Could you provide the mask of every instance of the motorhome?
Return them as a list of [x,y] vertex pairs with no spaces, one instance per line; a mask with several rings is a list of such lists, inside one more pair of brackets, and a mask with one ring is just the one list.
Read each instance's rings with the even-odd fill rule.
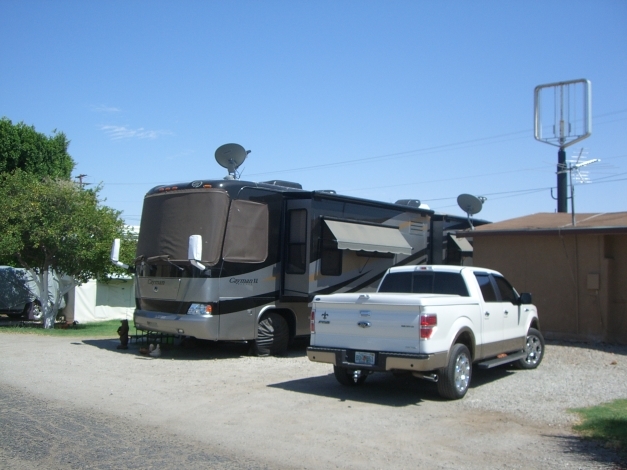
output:
[[[385,271],[392,266],[430,263],[434,249],[440,259],[443,251],[430,243],[430,224],[434,212],[421,206],[416,200],[396,204],[340,195],[330,190],[304,190],[299,184],[283,181],[249,182],[234,178],[236,165],[229,159],[220,164],[229,168],[229,177],[222,179],[197,180],[179,184],[157,186],[146,194],[143,205],[134,270],[136,278],[136,307],[133,320],[138,329],[219,341],[249,341],[257,355],[282,354],[292,338],[309,335],[309,304],[315,295],[342,292],[374,291]],[[122,266],[118,259],[119,247],[114,245],[111,261]]]

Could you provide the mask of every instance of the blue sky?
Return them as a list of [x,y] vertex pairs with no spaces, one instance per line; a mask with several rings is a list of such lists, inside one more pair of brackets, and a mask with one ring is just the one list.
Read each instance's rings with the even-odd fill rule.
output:
[[85,182],[104,185],[100,195],[132,225],[139,224],[143,195],[154,185],[223,177],[227,172],[214,161],[215,149],[233,141],[252,151],[240,169],[243,179],[255,181],[278,179],[300,182],[305,189],[335,189],[338,193],[390,202],[409,198],[421,200],[437,211],[464,216],[455,199],[462,192],[488,198],[479,217],[492,221],[557,210],[549,188],[556,186],[557,148],[534,140],[534,87],[543,84],[585,78],[592,82],[592,136],[566,150],[569,158],[585,148],[585,158],[602,160],[588,167],[590,183],[575,186],[576,212],[627,211],[627,2],[622,0],[558,1],[224,1],[63,1],[1,0],[0,5],[0,115],[33,126],[40,132],[63,131],[71,141],[69,151],[77,165],[73,174],[86,174]]

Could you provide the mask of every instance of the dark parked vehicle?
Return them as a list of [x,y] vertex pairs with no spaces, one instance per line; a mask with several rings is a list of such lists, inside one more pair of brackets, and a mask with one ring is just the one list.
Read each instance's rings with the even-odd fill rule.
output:
[[[41,320],[43,311],[40,302],[36,299],[39,295],[39,289],[31,274],[25,269],[6,266],[0,266],[0,314],[4,314],[13,319]],[[57,276],[51,276],[50,281],[50,294],[52,300],[59,291],[59,282]],[[64,299],[62,299],[60,308],[65,307]]]

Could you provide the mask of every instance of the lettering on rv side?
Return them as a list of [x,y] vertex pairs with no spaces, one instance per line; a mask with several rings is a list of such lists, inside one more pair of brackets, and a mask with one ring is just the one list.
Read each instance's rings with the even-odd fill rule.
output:
[[237,284],[258,284],[258,279],[256,278],[230,278],[228,283]]

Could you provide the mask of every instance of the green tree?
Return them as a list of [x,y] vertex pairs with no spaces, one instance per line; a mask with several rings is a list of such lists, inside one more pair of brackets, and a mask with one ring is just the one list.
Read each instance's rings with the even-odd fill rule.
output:
[[64,133],[53,131],[53,135],[49,137],[36,131],[33,126],[29,126],[21,122],[14,125],[8,118],[4,117],[0,119],[0,173],[8,173],[18,169],[40,177],[46,177],[70,179],[75,163],[67,151],[69,142]]
[[19,169],[11,173],[0,174],[0,263],[28,269],[38,282],[45,327],[53,327],[58,304],[64,292],[57,296],[57,305],[52,304],[48,290],[48,277],[53,271],[70,277],[74,286],[93,278],[105,279],[110,274],[123,271],[111,264],[109,257],[112,240],[117,237],[124,240],[121,259],[134,259],[135,237],[126,229],[118,211],[102,205],[98,198],[99,187],[93,190],[83,190],[74,183],[67,180],[47,178],[43,180]]

